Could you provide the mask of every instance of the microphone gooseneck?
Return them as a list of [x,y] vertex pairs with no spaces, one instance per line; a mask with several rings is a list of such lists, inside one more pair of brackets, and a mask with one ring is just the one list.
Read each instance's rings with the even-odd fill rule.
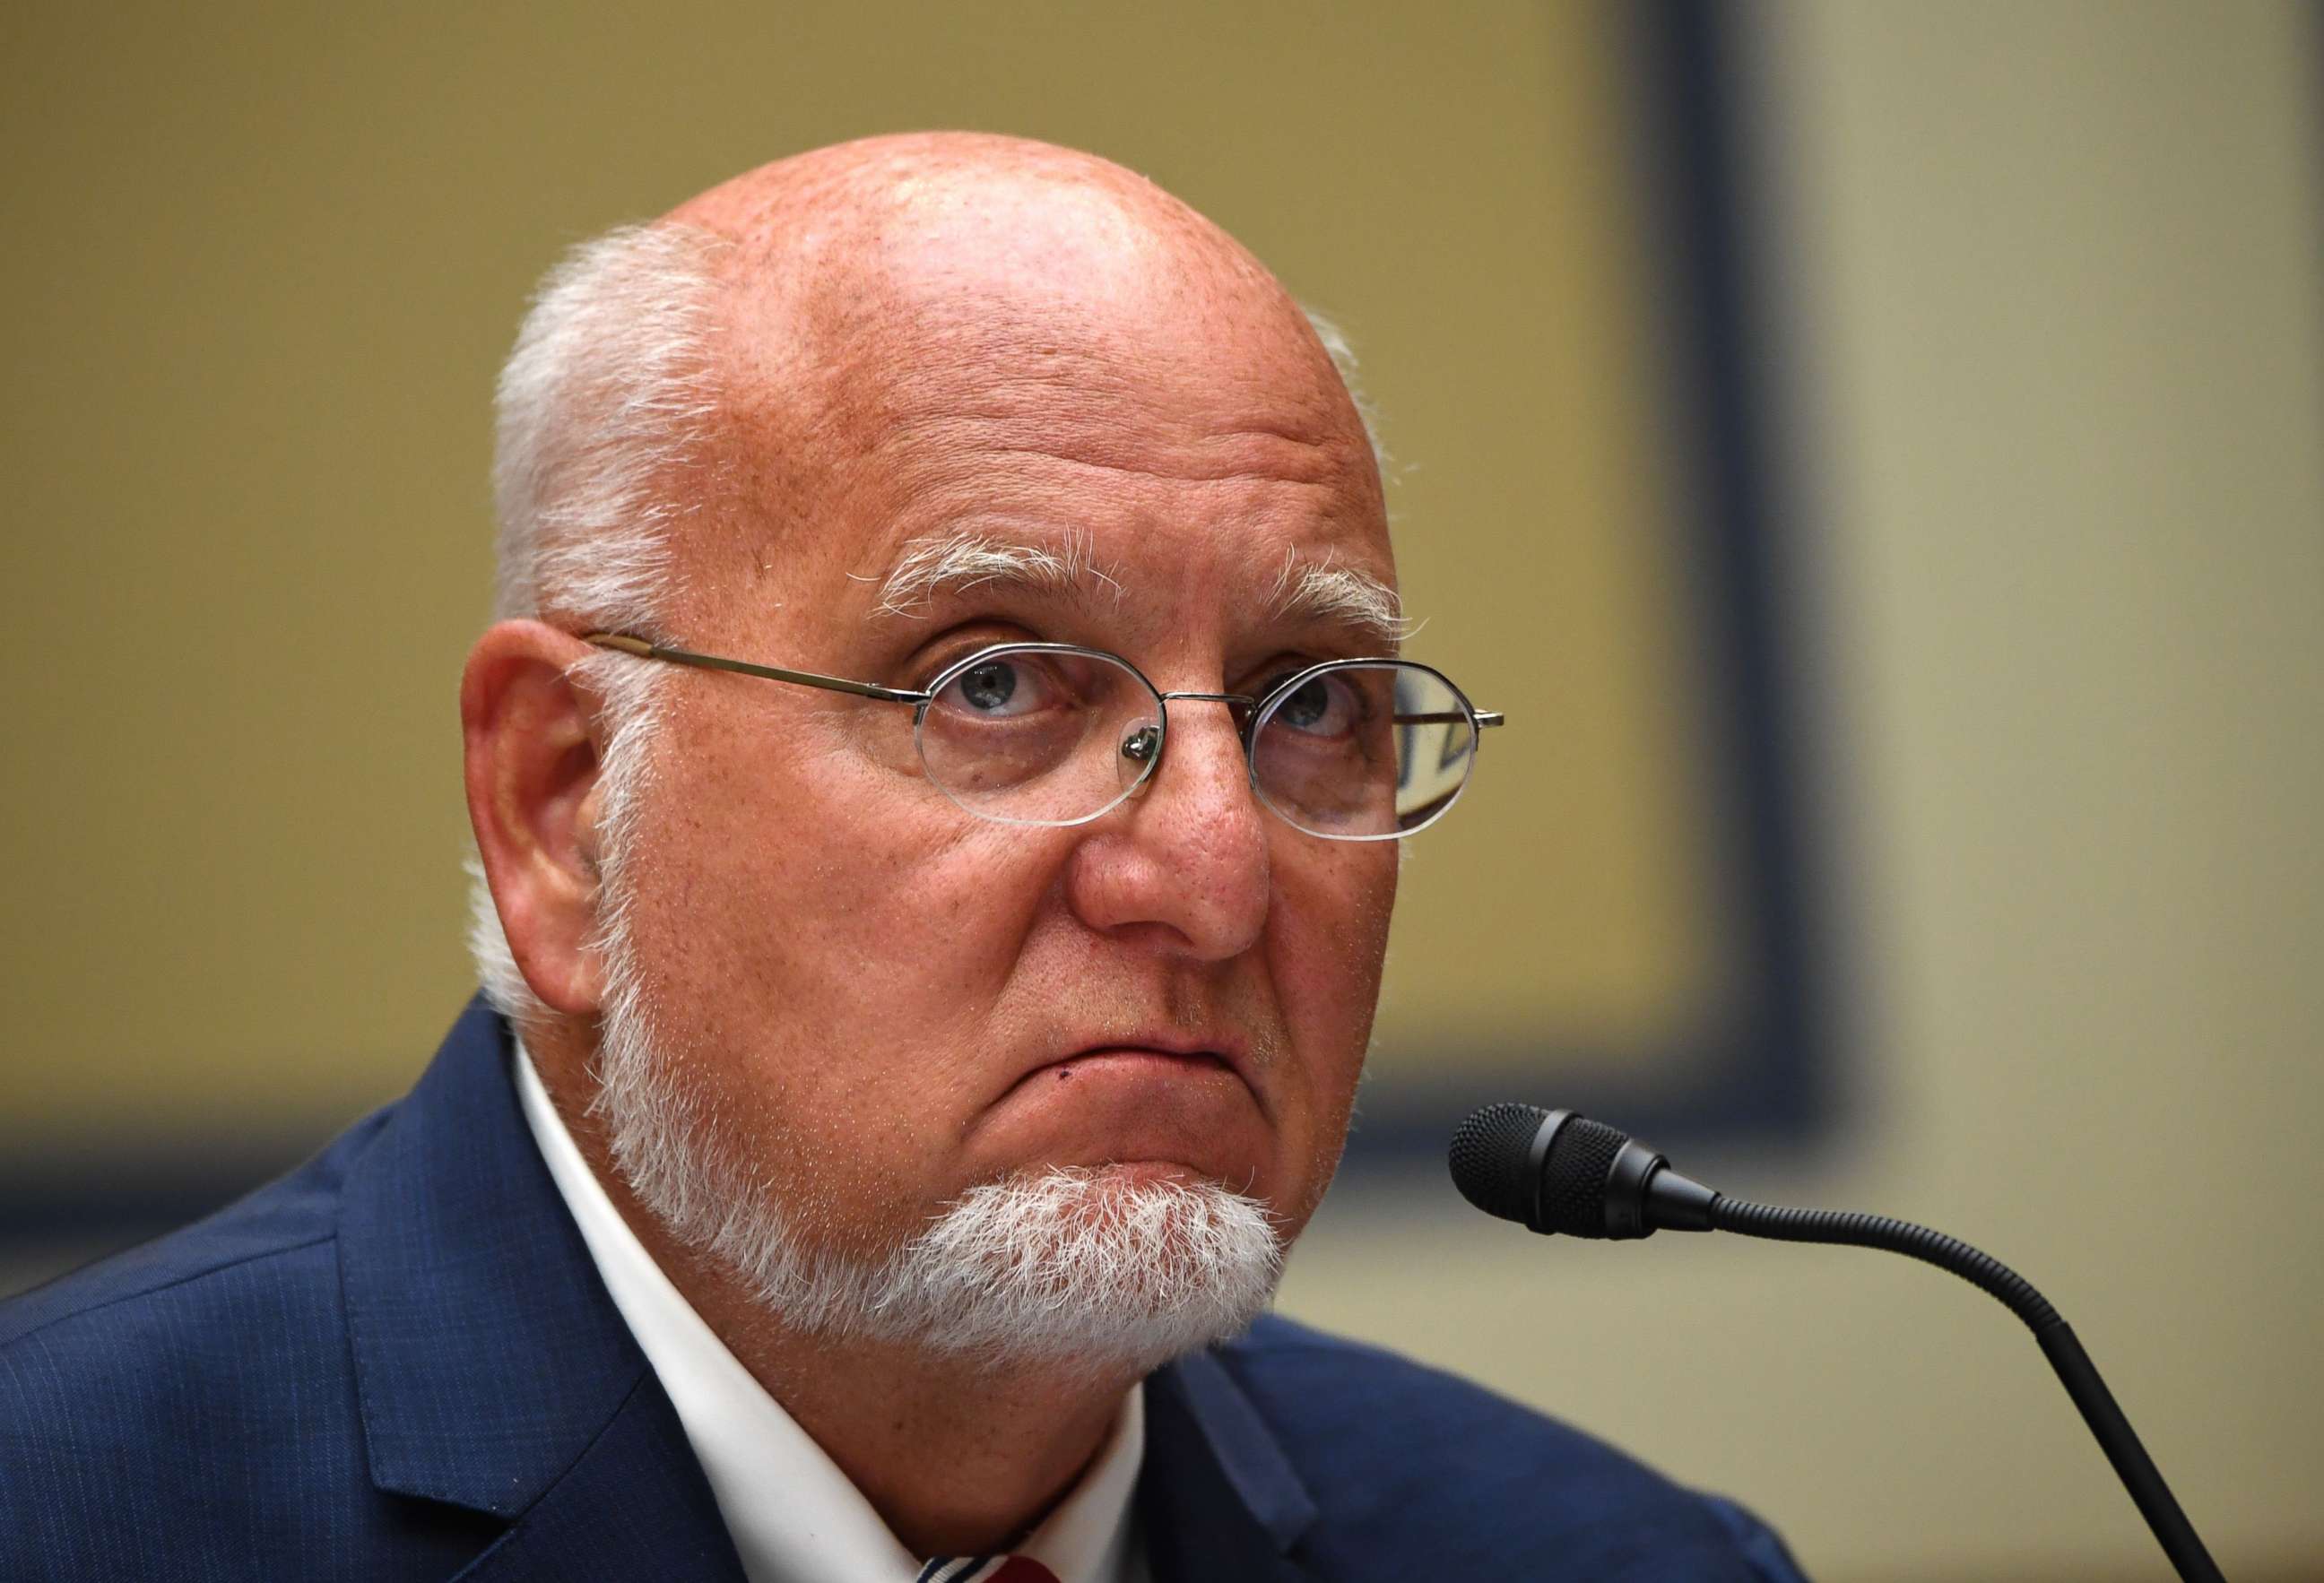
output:
[[2070,1326],[2032,1284],[2005,1265],[1964,1242],[1915,1223],[1870,1214],[1771,1207],[1727,1197],[1672,1169],[1666,1159],[1618,1130],[1568,1111],[1506,1101],[1482,1108],[1463,1122],[1452,1141],[1448,1163],[1456,1188],[1478,1209],[1542,1233],[1611,1239],[1642,1238],[1658,1229],[1722,1231],[1766,1239],[1868,1247],[1904,1255],[1951,1272],[1996,1297],[2026,1323],[2181,1578],[2219,1583],[2222,1576]]

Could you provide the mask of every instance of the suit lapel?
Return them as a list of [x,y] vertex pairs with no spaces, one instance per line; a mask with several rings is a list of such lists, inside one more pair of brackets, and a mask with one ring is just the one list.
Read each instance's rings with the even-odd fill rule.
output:
[[493,1579],[555,1578],[566,1583],[645,1578],[742,1583],[743,1571],[711,1493],[666,1394],[650,1374],[641,1380],[601,1434],[502,1538],[457,1577],[456,1583],[490,1583]]
[[631,1568],[628,1576],[663,1575],[668,1557],[724,1558],[689,1575],[740,1577],[722,1519],[673,1409],[612,1301],[529,1132],[512,1085],[506,1026],[478,999],[465,1011],[426,1073],[350,1172],[339,1223],[341,1276],[372,1481],[383,1491],[457,1505],[517,1523],[490,1554],[567,1553],[576,1559],[542,1575],[584,1577],[581,1558],[628,1555],[650,1539],[663,1561]]
[[1148,1441],[1139,1495],[1141,1523],[1155,1583],[1297,1583],[1308,1575],[1293,1558],[1294,1548],[1317,1517],[1314,1501],[1255,1406],[1214,1356],[1202,1352],[1182,1359],[1150,1378],[1147,1385]]

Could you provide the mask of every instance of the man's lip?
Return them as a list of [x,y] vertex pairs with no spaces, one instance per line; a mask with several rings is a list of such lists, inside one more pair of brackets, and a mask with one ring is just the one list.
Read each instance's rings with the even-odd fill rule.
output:
[[1250,1082],[1250,1074],[1241,1053],[1228,1041],[1207,1042],[1174,1036],[1110,1037],[1065,1053],[1028,1069],[1027,1077],[1091,1057],[1111,1054],[1158,1054],[1190,1061],[1209,1061]]

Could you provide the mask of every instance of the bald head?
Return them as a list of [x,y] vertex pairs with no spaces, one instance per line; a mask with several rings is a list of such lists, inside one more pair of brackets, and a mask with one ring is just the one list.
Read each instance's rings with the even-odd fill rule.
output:
[[1173,219],[1191,231],[1222,236],[1209,222],[1144,177],[1096,155],[1032,140],[982,133],[932,132],[876,136],[813,150],[742,173],[678,206],[666,218],[715,231],[741,243],[754,244],[777,232],[798,233],[802,215],[828,221],[906,213],[951,195],[999,192],[1044,186],[1111,197],[1121,205]]
[[1357,407],[1307,317],[1257,260],[1218,227],[1143,178],[1096,157],[1024,140],[962,133],[878,138],[810,152],[748,172],[678,207],[663,222],[715,236],[728,328],[720,390],[754,486],[753,514],[821,516],[830,490],[863,491],[867,468],[892,485],[923,453],[966,441],[971,426],[1003,446],[1066,440],[1099,464],[1128,464],[1159,448],[1162,465],[1219,465],[1193,456],[1218,426],[1247,421],[1313,451],[1351,491],[1377,497],[1376,466]]
[[914,503],[939,515],[973,451],[993,460],[1066,452],[1056,466],[1211,474],[1247,466],[1252,444],[1291,454],[1285,465],[1383,523],[1375,441],[1345,379],[1353,364],[1332,327],[1307,316],[1240,243],[1146,179],[1097,157],[1031,141],[975,133],[920,133],[862,140],[776,161],[715,187],[656,221],[586,244],[552,273],[503,375],[501,392],[502,614],[543,613],[643,630],[662,624],[674,581],[726,585],[733,567],[791,561],[806,541],[828,540],[837,514],[896,517]]
[[1102,298],[1176,279],[1190,292],[1248,293],[1252,302],[1286,309],[1290,302],[1262,265],[1217,226],[1141,176],[1093,155],[1027,140],[978,133],[933,133],[872,138],[811,152],[746,172],[677,207],[665,220],[714,234],[735,246],[728,268],[806,302],[876,289],[992,295],[1009,285],[1058,298]]

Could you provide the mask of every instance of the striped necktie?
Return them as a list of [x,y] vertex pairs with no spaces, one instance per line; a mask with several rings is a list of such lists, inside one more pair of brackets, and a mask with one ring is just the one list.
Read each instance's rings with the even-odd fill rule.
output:
[[997,1556],[932,1559],[921,1569],[914,1583],[1061,1583],[1054,1572],[1038,1561],[1021,1556]]

